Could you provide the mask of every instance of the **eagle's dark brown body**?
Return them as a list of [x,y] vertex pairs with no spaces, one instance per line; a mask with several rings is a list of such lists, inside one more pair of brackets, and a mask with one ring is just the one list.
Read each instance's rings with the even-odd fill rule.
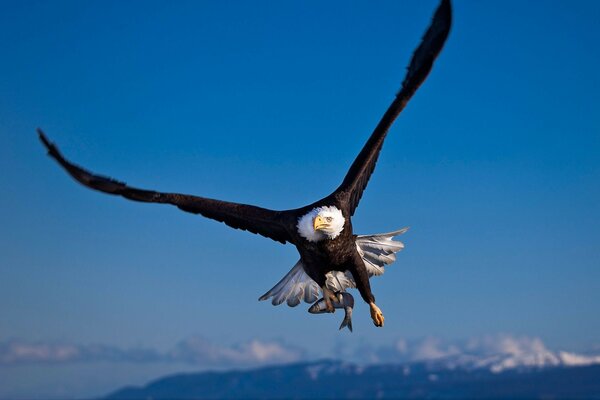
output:
[[[176,193],[167,193],[133,188],[121,182],[89,172],[65,159],[54,145],[38,130],[39,135],[49,154],[74,178],[87,187],[110,194],[119,195],[134,201],[172,204],[183,210],[222,222],[234,228],[250,231],[283,243],[290,242],[297,247],[306,273],[322,288],[325,284],[325,275],[331,271],[350,271],[364,300],[374,306],[374,297],[371,291],[366,267],[356,247],[351,220],[373,171],[389,128],[427,76],[449,33],[451,22],[451,8],[449,0],[442,0],[419,46],[414,53],[401,89],[351,166],[342,183],[332,194],[310,205],[297,209],[282,211],[274,211],[254,206]],[[312,242],[301,236],[297,228],[298,220],[316,207],[335,206],[341,211],[345,220],[342,232],[334,239]]]
[[296,232],[292,241],[296,246],[300,254],[302,263],[307,274],[321,287],[325,286],[326,274],[331,271],[351,271],[358,289],[366,303],[370,303],[375,301],[373,294],[371,292],[368,275],[363,261],[357,250],[355,242],[356,237],[353,233],[350,214],[344,211],[340,204],[330,203],[325,203],[318,206],[335,206],[341,210],[345,220],[344,227],[340,235],[334,239],[315,242],[311,242],[301,236]]

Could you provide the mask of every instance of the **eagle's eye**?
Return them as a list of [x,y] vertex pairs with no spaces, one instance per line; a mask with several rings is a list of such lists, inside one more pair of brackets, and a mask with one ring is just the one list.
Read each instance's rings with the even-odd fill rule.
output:
[[327,217],[325,218],[327,222],[330,222],[334,219],[331,217]]

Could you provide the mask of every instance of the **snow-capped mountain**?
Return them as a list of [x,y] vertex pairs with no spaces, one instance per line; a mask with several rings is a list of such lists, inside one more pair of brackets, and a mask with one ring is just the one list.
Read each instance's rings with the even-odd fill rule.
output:
[[[522,369],[552,367],[588,366],[600,363],[600,354],[580,354],[564,351],[553,351],[547,348],[540,338],[518,337],[510,335],[493,335],[469,339],[465,341],[445,342],[437,338],[430,337],[417,340],[397,340],[393,345],[374,349],[370,348],[360,348],[357,353],[362,355],[367,364],[377,364],[381,363],[402,364],[423,363],[434,368],[444,368],[451,369],[460,368],[468,370],[484,369],[497,373],[513,369]],[[352,360],[360,363],[361,359],[356,357]]]
[[596,364],[600,364],[600,356],[583,355],[564,351],[552,352],[541,345],[525,350],[520,350],[508,352],[501,352],[489,354],[471,354],[467,353],[452,355],[429,361],[427,363],[451,369],[456,368],[461,368],[470,370],[479,369],[486,369],[493,373],[499,373],[508,370],[515,369],[519,370],[535,368],[556,367],[564,367],[587,366]]
[[448,398],[497,399],[550,398],[555,399],[600,398],[600,365],[577,367],[555,367],[520,369],[512,369],[494,373],[486,368],[470,370],[458,367],[452,369],[421,363],[402,365],[378,365],[366,366],[334,361],[322,361],[269,367],[247,371],[214,372],[176,375],[157,380],[143,387],[131,387],[122,389],[111,394],[105,399],[196,399],[200,398],[223,399],[276,399],[285,398],[308,399],[359,398]]
[[278,398],[471,398],[570,398],[600,398],[600,356],[549,350],[540,339],[533,338],[496,335],[459,342],[447,343],[435,338],[409,341],[398,340],[392,346],[357,349],[353,362],[331,361],[302,362],[242,371],[210,372],[176,375],[157,380],[144,387],[122,389],[109,395],[107,399],[236,398],[240,399],[259,398],[269,399]]

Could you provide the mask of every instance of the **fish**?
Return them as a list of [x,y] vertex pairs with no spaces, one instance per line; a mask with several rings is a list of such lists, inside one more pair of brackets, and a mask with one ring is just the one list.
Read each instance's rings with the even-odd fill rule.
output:
[[[345,312],[345,316],[339,328],[341,330],[346,326],[352,333],[352,313],[354,305],[354,300],[353,296],[349,293],[345,292],[337,292],[336,295],[337,301],[331,302],[335,309],[339,309],[343,308]],[[324,298],[321,298],[314,303],[308,310],[309,313],[316,314],[321,314],[327,312],[326,308],[326,304]]]

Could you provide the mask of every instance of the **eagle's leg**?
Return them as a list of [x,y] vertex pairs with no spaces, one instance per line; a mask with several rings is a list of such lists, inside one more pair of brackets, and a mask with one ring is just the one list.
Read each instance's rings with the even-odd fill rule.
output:
[[325,302],[327,312],[331,313],[335,312],[335,309],[332,303],[333,302],[337,301],[337,298],[334,292],[326,287],[326,285],[323,285],[322,288],[323,294],[323,298]]
[[353,260],[352,264],[348,265],[348,269],[352,274],[356,283],[356,285],[363,299],[370,307],[370,314],[375,326],[382,327],[384,323],[384,317],[382,311],[375,303],[375,298],[371,291],[369,280],[369,276],[364,262],[358,253],[356,253]]

